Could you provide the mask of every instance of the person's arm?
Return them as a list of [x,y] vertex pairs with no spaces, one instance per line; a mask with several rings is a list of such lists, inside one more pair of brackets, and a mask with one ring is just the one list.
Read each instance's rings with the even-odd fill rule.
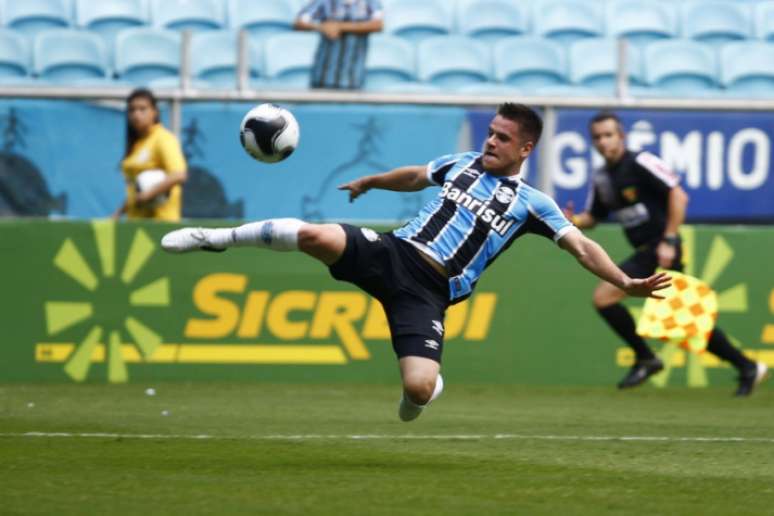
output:
[[600,278],[616,286],[631,296],[640,297],[664,298],[654,292],[670,286],[670,277],[665,273],[659,273],[643,279],[633,279],[623,272],[610,258],[601,246],[577,230],[572,230],[562,236],[559,242],[561,248],[571,253],[582,266]]
[[123,214],[126,213],[127,209],[127,202],[126,199],[112,215],[112,219],[116,220],[120,219]]
[[677,253],[677,247],[679,243],[679,227],[683,223],[689,198],[686,192],[678,185],[670,189],[668,194],[667,209],[667,219],[663,239],[659,244],[656,250],[659,265],[664,268],[671,268]]
[[381,32],[383,29],[383,20],[379,19],[371,19],[371,20],[355,22],[339,22],[339,25],[341,32],[355,34],[368,34],[376,32]]
[[141,204],[149,201],[159,195],[165,194],[177,185],[182,185],[187,179],[187,164],[178,139],[171,133],[165,133],[160,136],[157,144],[158,148],[160,163],[167,175],[165,179],[157,185],[147,191],[138,193],[135,202]]
[[427,175],[427,167],[423,166],[405,166],[397,168],[385,173],[375,175],[365,176],[345,184],[339,186],[338,190],[346,190],[350,192],[350,203],[359,196],[374,188],[395,191],[405,192],[418,191],[432,185]]

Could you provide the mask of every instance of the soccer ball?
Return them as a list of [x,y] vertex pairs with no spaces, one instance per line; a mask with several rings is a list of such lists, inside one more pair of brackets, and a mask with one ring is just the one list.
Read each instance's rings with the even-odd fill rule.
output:
[[257,160],[268,163],[278,162],[290,156],[297,146],[299,141],[299,127],[295,118],[288,110],[273,104],[266,103],[251,109],[242,120],[240,130],[240,142],[249,155]]

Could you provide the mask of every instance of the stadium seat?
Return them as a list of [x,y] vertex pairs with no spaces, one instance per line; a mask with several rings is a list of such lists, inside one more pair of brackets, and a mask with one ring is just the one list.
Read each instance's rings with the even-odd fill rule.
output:
[[678,17],[676,8],[672,4],[665,2],[655,2],[651,0],[613,0],[607,6],[607,34],[612,37],[624,37],[631,43],[639,47],[656,40],[675,37],[677,33],[677,23]]
[[35,37],[33,55],[34,71],[40,79],[49,82],[66,83],[84,79],[107,79],[109,75],[109,67],[107,49],[105,44],[101,37],[93,33],[69,29],[53,29],[48,31],[41,32]]
[[521,37],[513,37],[500,40],[493,46],[494,63],[495,69],[494,73],[497,80],[525,91],[529,91],[537,87],[562,84],[568,83],[566,57],[562,46],[556,42],[543,38]]
[[694,0],[686,3],[682,6],[682,15],[681,24],[683,37],[711,44],[721,44],[726,42],[746,39],[752,36],[752,29],[751,10],[750,6],[729,1],[705,0]]
[[491,42],[504,37],[522,35],[528,31],[528,16],[527,9],[520,4],[507,0],[459,0],[456,9],[456,27],[461,34],[485,41]]
[[565,44],[569,44],[575,40],[587,37],[600,37],[604,35],[604,14],[602,2],[579,0],[544,0],[534,3],[533,11],[534,31],[536,35],[550,38]]
[[405,82],[416,81],[416,62],[414,46],[409,42],[399,37],[387,34],[373,34],[369,39],[369,44],[366,62],[365,88],[370,89],[380,89],[387,84]]
[[116,34],[121,30],[141,26],[148,23],[147,5],[144,0],[76,0],[76,18],[78,27],[99,33],[112,47]]
[[754,96],[774,97],[774,44],[758,41],[731,42],[722,47],[720,55],[721,80],[722,84],[730,93]]
[[436,85],[428,83],[415,82],[405,82],[385,84],[380,87],[378,91],[385,93],[423,94],[441,94],[445,91],[440,87]]
[[[238,54],[238,35],[236,31],[227,30],[225,31],[210,31],[195,33],[192,36],[190,49],[192,77],[201,87],[210,88],[235,88],[237,84]],[[250,79],[260,77],[262,65],[262,59],[255,57],[260,55],[260,43],[250,40],[248,54],[248,67]]]
[[263,36],[291,30],[295,19],[300,9],[292,0],[274,0],[270,2],[262,2],[260,5],[253,0],[228,0],[228,24],[233,29],[244,29],[249,31],[252,35]]
[[[573,43],[569,50],[569,58],[570,78],[573,84],[593,89],[601,93],[612,94],[615,90],[618,66],[618,40],[608,38],[590,38],[580,40]],[[639,49],[631,45],[627,45],[627,75],[631,83],[638,84],[643,84],[641,54]]]
[[115,46],[115,68],[119,79],[127,82],[143,84],[155,79],[178,75],[180,66],[180,52],[181,38],[178,32],[147,27],[122,30],[117,36]]
[[28,35],[33,36],[42,30],[67,27],[71,25],[71,5],[70,0],[1,0],[0,5],[0,12],[5,26],[22,32]]
[[766,41],[774,42],[774,1],[764,1],[755,5],[754,11],[755,29],[755,35],[759,38]]
[[665,40],[652,43],[645,48],[644,59],[644,70],[646,82],[649,86],[660,89],[677,96],[706,95],[717,88],[718,69],[716,55],[712,47],[698,42],[687,40]]
[[223,4],[217,0],[151,0],[151,18],[154,25],[160,28],[176,30],[209,30],[222,29],[225,25]]
[[526,96],[524,92],[510,85],[488,82],[486,83],[478,83],[463,85],[455,89],[455,92],[459,94],[470,95],[506,96],[515,97],[521,97]]
[[419,79],[423,82],[427,82],[446,89],[454,89],[467,84],[487,82],[492,75],[492,67],[491,50],[486,44],[463,36],[435,36],[426,38],[417,45],[417,67]]
[[450,34],[452,30],[452,20],[447,4],[440,0],[394,0],[385,7],[385,31],[416,42],[430,36]]
[[290,32],[269,36],[264,43],[264,61],[266,74],[274,85],[291,88],[308,88],[310,83],[310,75],[319,38],[318,34],[306,32]]
[[26,37],[14,30],[8,29],[0,29],[0,78],[7,81],[29,77],[31,69],[32,59],[31,49]]

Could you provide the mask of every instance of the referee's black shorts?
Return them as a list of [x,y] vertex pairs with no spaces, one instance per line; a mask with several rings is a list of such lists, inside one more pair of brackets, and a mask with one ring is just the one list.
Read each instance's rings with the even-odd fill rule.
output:
[[346,234],[346,248],[341,258],[328,269],[335,279],[353,283],[381,302],[385,312],[391,333],[393,348],[399,358],[406,356],[421,356],[440,362],[443,348],[444,318],[449,302],[448,281],[419,255],[419,251],[410,244],[396,237],[391,233],[377,233],[370,229],[341,224]]
[[[635,253],[619,264],[619,267],[628,275],[632,278],[640,279],[648,277],[654,273],[658,267],[658,260],[656,250],[661,240],[645,244],[637,248]],[[682,248],[681,243],[678,243],[674,261],[668,269],[680,272],[683,270],[682,255]]]

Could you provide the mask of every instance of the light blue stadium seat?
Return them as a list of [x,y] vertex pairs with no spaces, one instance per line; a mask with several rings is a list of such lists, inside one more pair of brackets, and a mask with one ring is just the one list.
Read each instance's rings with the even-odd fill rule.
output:
[[115,70],[120,80],[137,84],[144,84],[159,78],[177,76],[180,68],[180,52],[181,38],[180,33],[174,31],[147,27],[123,30],[116,36],[115,51]]
[[528,9],[519,3],[515,3],[509,0],[458,0],[455,15],[457,29],[461,34],[485,41],[491,42],[504,37],[522,35],[528,31]]
[[722,47],[720,55],[721,81],[723,85],[730,93],[760,97],[774,97],[774,43],[756,41],[731,42]]
[[[617,79],[618,59],[618,41],[610,38],[588,38],[574,42],[569,50],[569,59],[570,77],[573,84],[595,90],[601,93],[610,95],[614,93]],[[644,84],[641,54],[639,48],[627,44],[627,75],[631,84]]]
[[568,83],[566,58],[564,50],[560,44],[544,38],[522,37],[513,37],[503,39],[494,44],[493,50],[495,71],[495,76],[498,81],[508,84],[525,91],[530,91],[538,87]]
[[69,29],[53,29],[38,33],[34,41],[33,60],[35,73],[41,80],[58,83],[69,83],[85,79],[107,79],[109,75],[109,68],[107,48],[101,37],[93,33]]
[[624,37],[632,44],[640,46],[656,40],[675,37],[677,33],[678,12],[675,6],[667,2],[658,2],[651,0],[612,0],[607,7],[607,32],[610,37]]
[[22,32],[28,35],[33,36],[43,30],[68,27],[72,24],[72,7],[71,0],[1,0],[0,5],[0,11],[5,26]]
[[690,96],[695,95],[704,96],[717,90],[718,80],[718,68],[716,54],[711,46],[690,40],[664,40],[651,43],[645,48],[644,57],[644,71],[647,85],[677,96]]
[[380,87],[378,91],[385,93],[421,94],[441,94],[444,92],[443,88],[433,84],[428,83],[416,82],[410,81],[412,82],[406,82],[385,84]]
[[14,30],[8,29],[0,29],[0,78],[11,81],[15,79],[21,79],[30,76],[32,65],[32,55],[30,46],[25,36]]
[[290,32],[277,34],[267,37],[264,43],[264,61],[266,73],[273,85],[278,86],[297,89],[309,88],[311,73],[315,52],[318,45],[319,37],[316,33],[302,32]]
[[151,18],[154,26],[175,30],[213,30],[225,28],[225,13],[223,3],[217,0],[151,0]]
[[774,1],[763,1],[755,5],[754,9],[755,35],[762,40],[770,41],[774,41]]
[[525,93],[511,85],[489,82],[485,83],[477,83],[465,85],[456,88],[455,92],[459,94],[470,95],[505,96],[516,97],[524,97]]
[[711,44],[721,44],[726,42],[746,39],[752,36],[751,6],[731,1],[705,0],[692,0],[682,5],[681,32],[683,37],[692,39]]
[[421,81],[430,83],[446,89],[454,89],[467,84],[487,82],[492,76],[492,58],[490,48],[482,42],[462,36],[435,36],[426,38],[417,44],[417,64],[418,76]]
[[365,85],[366,89],[382,89],[386,84],[416,81],[416,59],[414,45],[402,38],[387,34],[373,34],[369,39],[369,44],[366,62],[366,68]]
[[534,34],[550,38],[565,44],[587,37],[600,37],[604,35],[604,2],[580,0],[543,0],[533,2],[533,18]]
[[427,37],[450,34],[452,30],[452,22],[449,4],[442,0],[394,0],[385,6],[385,31],[408,39],[417,42]]
[[228,24],[233,29],[244,29],[249,31],[252,35],[261,36],[292,30],[293,24],[300,9],[293,0],[275,0],[259,3],[254,0],[228,0]]
[[111,47],[119,30],[147,25],[149,19],[146,0],[76,0],[76,16],[77,26],[100,34]]
[[[237,84],[238,52],[238,35],[236,31],[228,30],[224,31],[210,31],[194,33],[191,39],[190,53],[192,78],[203,88],[235,88]],[[248,51],[248,69],[250,78],[260,77],[262,61],[254,56],[260,55],[260,42],[250,40]]]

